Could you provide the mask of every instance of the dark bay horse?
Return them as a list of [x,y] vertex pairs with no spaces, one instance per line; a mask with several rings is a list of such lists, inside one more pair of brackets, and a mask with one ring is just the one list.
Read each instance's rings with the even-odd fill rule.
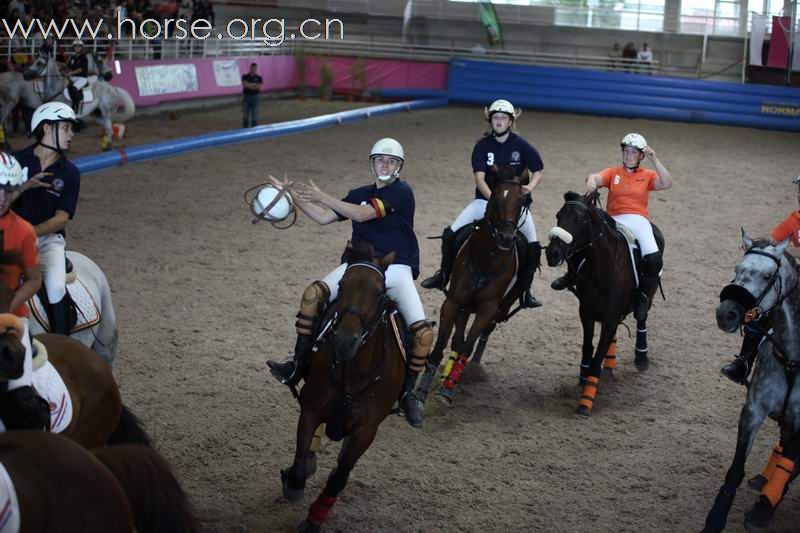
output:
[[[486,208],[486,214],[475,233],[471,235],[456,256],[449,290],[440,311],[440,322],[436,342],[425,371],[416,390],[418,398],[425,399],[436,376],[446,346],[455,325],[452,348],[455,359],[446,365],[444,379],[437,395],[445,404],[452,402],[456,388],[477,341],[481,339],[474,358],[479,361],[488,338],[498,323],[508,320],[510,307],[519,297],[519,286],[512,281],[519,270],[519,255],[516,251],[517,232],[524,205],[523,185],[527,184],[527,175],[516,177],[512,167],[492,167],[490,171],[495,183]],[[473,313],[475,317],[465,340],[466,324]]]
[[[98,354],[72,338],[59,335],[45,334],[36,337],[46,348],[49,360],[63,380],[71,397],[73,410],[72,421],[61,433],[89,449],[111,443],[150,444],[150,440],[137,418],[122,404],[118,387],[110,367]],[[18,378],[22,373],[24,350],[20,337],[7,332],[0,336],[0,354],[14,354],[19,358],[14,361],[16,374],[9,376],[0,376],[0,382]],[[14,292],[0,282],[0,312],[8,312]],[[16,253],[0,253],[0,265],[9,264],[17,260]]]
[[383,258],[376,258],[371,246],[353,248],[349,244],[344,256],[348,266],[340,283],[340,288],[331,321],[324,321],[300,396],[301,412],[297,428],[296,450],[293,464],[281,473],[284,496],[293,503],[302,497],[311,459],[310,449],[316,428],[325,422],[327,435],[334,440],[344,440],[335,470],[330,475],[323,491],[310,507],[307,519],[300,526],[299,532],[313,532],[319,530],[346,484],[351,471],[361,456],[371,445],[381,422],[390,414],[402,388],[405,371],[403,348],[397,343],[389,315],[389,306],[385,283],[385,270],[394,260],[394,251]]
[[108,446],[91,451],[60,435],[31,431],[15,431],[0,434],[0,462],[7,471],[19,504],[19,510],[4,509],[4,517],[21,522],[23,533],[76,533],[93,532],[116,533],[193,533],[199,531],[190,503],[164,459],[153,448],[137,445]]
[[747,530],[767,527],[787,488],[788,482],[796,475],[800,452],[800,330],[800,268],[795,260],[785,252],[789,242],[772,245],[766,241],[753,241],[742,231],[745,254],[736,267],[734,281],[723,289],[716,312],[717,324],[723,331],[734,333],[746,324],[752,324],[766,336],[760,345],[755,371],[739,418],[736,449],[732,463],[706,520],[704,533],[723,531],[738,488],[745,476],[745,463],[759,429],[767,417],[777,421],[780,428],[780,441],[762,475],[753,479],[750,484],[761,491],[758,501],[744,517]]
[[[548,265],[555,268],[565,262],[575,281],[575,293],[579,300],[579,314],[583,329],[582,358],[580,368],[580,384],[583,389],[576,414],[591,416],[604,361],[607,355],[616,357],[616,332],[619,325],[633,308],[636,286],[633,262],[625,236],[618,230],[615,221],[597,206],[599,193],[595,191],[586,197],[571,191],[564,195],[565,202],[557,214],[557,226],[549,231],[550,241],[546,249]],[[637,321],[635,366],[642,372],[649,367],[646,321]],[[664,251],[664,239],[660,230],[651,223],[659,250]],[[602,325],[596,351],[592,347],[596,321]]]

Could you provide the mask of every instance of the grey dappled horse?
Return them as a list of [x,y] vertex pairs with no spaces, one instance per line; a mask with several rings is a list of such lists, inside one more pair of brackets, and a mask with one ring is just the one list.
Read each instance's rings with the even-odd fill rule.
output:
[[[2,110],[0,117],[0,124],[4,124],[7,117],[20,100],[34,109],[45,102],[54,101],[69,103],[63,92],[70,81],[61,72],[55,59],[49,55],[39,55],[23,76],[16,73],[5,73],[0,76],[0,103]],[[93,117],[104,129],[107,142],[102,148],[110,150],[112,137],[112,122],[124,122],[132,118],[135,112],[135,105],[128,92],[119,87],[113,87],[99,77],[91,85],[94,96],[93,101],[83,104],[78,118],[85,118],[93,115],[95,111],[99,110],[101,117]],[[99,76],[105,72],[103,65],[96,63],[91,55],[89,55],[90,74]],[[40,78],[41,89],[37,91],[32,81],[25,80]]]
[[757,364],[739,420],[736,450],[725,480],[706,519],[704,533],[723,531],[737,490],[745,475],[745,463],[756,435],[766,416],[778,421],[781,433],[780,444],[783,448],[783,454],[777,458],[769,480],[765,480],[758,502],[745,515],[745,526],[749,529],[763,528],[769,524],[795,468],[795,462],[800,454],[800,383],[797,378],[800,367],[800,300],[798,264],[786,252],[789,241],[774,245],[764,241],[753,241],[741,230],[745,254],[736,267],[736,279],[723,289],[716,312],[718,326],[724,331],[735,332],[745,323],[753,324],[766,335],[759,348]]
[[[106,277],[98,265],[89,258],[77,252],[69,251],[65,254],[73,265],[73,271],[77,276],[77,282],[81,282],[86,288],[97,306],[101,316],[100,322],[92,327],[73,333],[71,337],[85,345],[100,355],[112,368],[118,351],[118,332],[110,288]],[[33,315],[30,320],[30,331],[33,336],[47,332]]]

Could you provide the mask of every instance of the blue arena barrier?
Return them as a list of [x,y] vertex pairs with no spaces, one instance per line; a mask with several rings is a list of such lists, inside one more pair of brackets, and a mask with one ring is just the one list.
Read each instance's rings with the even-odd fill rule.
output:
[[509,64],[486,61],[455,59],[449,65],[448,94],[451,102],[486,105],[496,98],[507,98],[517,105],[528,108],[550,111],[592,114],[609,116],[709,123],[791,131],[800,131],[800,89],[792,88],[650,76],[643,74]]
[[121,165],[180,154],[232,144],[244,143],[262,139],[305,132],[391,113],[446,106],[449,101],[445,98],[437,98],[423,100],[394,103],[329,114],[315,117],[242,129],[232,130],[177,139],[137,146],[126,149],[118,149],[106,153],[82,157],[73,161],[78,167],[82,174],[86,174]]

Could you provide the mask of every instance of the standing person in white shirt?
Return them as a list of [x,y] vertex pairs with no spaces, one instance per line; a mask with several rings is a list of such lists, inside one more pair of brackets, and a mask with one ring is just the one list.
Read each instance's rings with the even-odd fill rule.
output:
[[637,58],[640,64],[648,67],[645,71],[647,74],[652,73],[649,67],[651,66],[653,61],[653,56],[652,49],[648,47],[648,43],[644,42],[641,48],[638,52]]

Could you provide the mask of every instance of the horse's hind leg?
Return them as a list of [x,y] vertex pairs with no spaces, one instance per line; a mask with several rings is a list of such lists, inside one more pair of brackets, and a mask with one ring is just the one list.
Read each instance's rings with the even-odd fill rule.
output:
[[748,485],[752,490],[761,491],[768,481],[774,472],[778,462],[783,455],[783,447],[781,441],[779,441],[774,446],[767,464],[759,474],[748,480]]
[[492,321],[487,328],[480,336],[472,358],[474,364],[480,364],[489,337],[496,327],[497,323]]
[[748,397],[747,402],[743,408],[739,420],[736,449],[732,463],[726,474],[725,481],[721,487],[707,516],[703,533],[721,532],[727,524],[727,518],[737,491],[745,475],[745,463],[755,437],[766,415],[766,411],[760,406],[755,405],[755,401],[751,398],[752,392]]
[[646,320],[637,321],[637,329],[635,351],[635,359],[634,363],[639,371],[646,371],[649,367],[648,349],[647,332],[648,332]]
[[307,468],[310,448],[319,423],[318,417],[310,413],[307,409],[301,408],[301,414],[298,422],[296,448],[293,465],[287,469],[281,471],[281,477],[284,497],[291,502],[295,502],[302,498],[304,491],[305,483],[308,476]]
[[443,357],[443,353],[451,334],[453,326],[459,312],[457,304],[448,298],[442,305],[440,313],[440,320],[436,343],[429,357],[425,372],[421,376],[416,389],[416,395],[418,399],[424,402],[427,397],[431,385],[436,377],[436,373]]
[[361,427],[351,435],[341,450],[335,470],[330,474],[325,487],[317,499],[311,504],[307,518],[300,526],[299,531],[305,533],[318,532],[322,524],[327,518],[337,499],[338,495],[345,487],[352,469],[363,454],[371,445],[377,432],[378,424]]

